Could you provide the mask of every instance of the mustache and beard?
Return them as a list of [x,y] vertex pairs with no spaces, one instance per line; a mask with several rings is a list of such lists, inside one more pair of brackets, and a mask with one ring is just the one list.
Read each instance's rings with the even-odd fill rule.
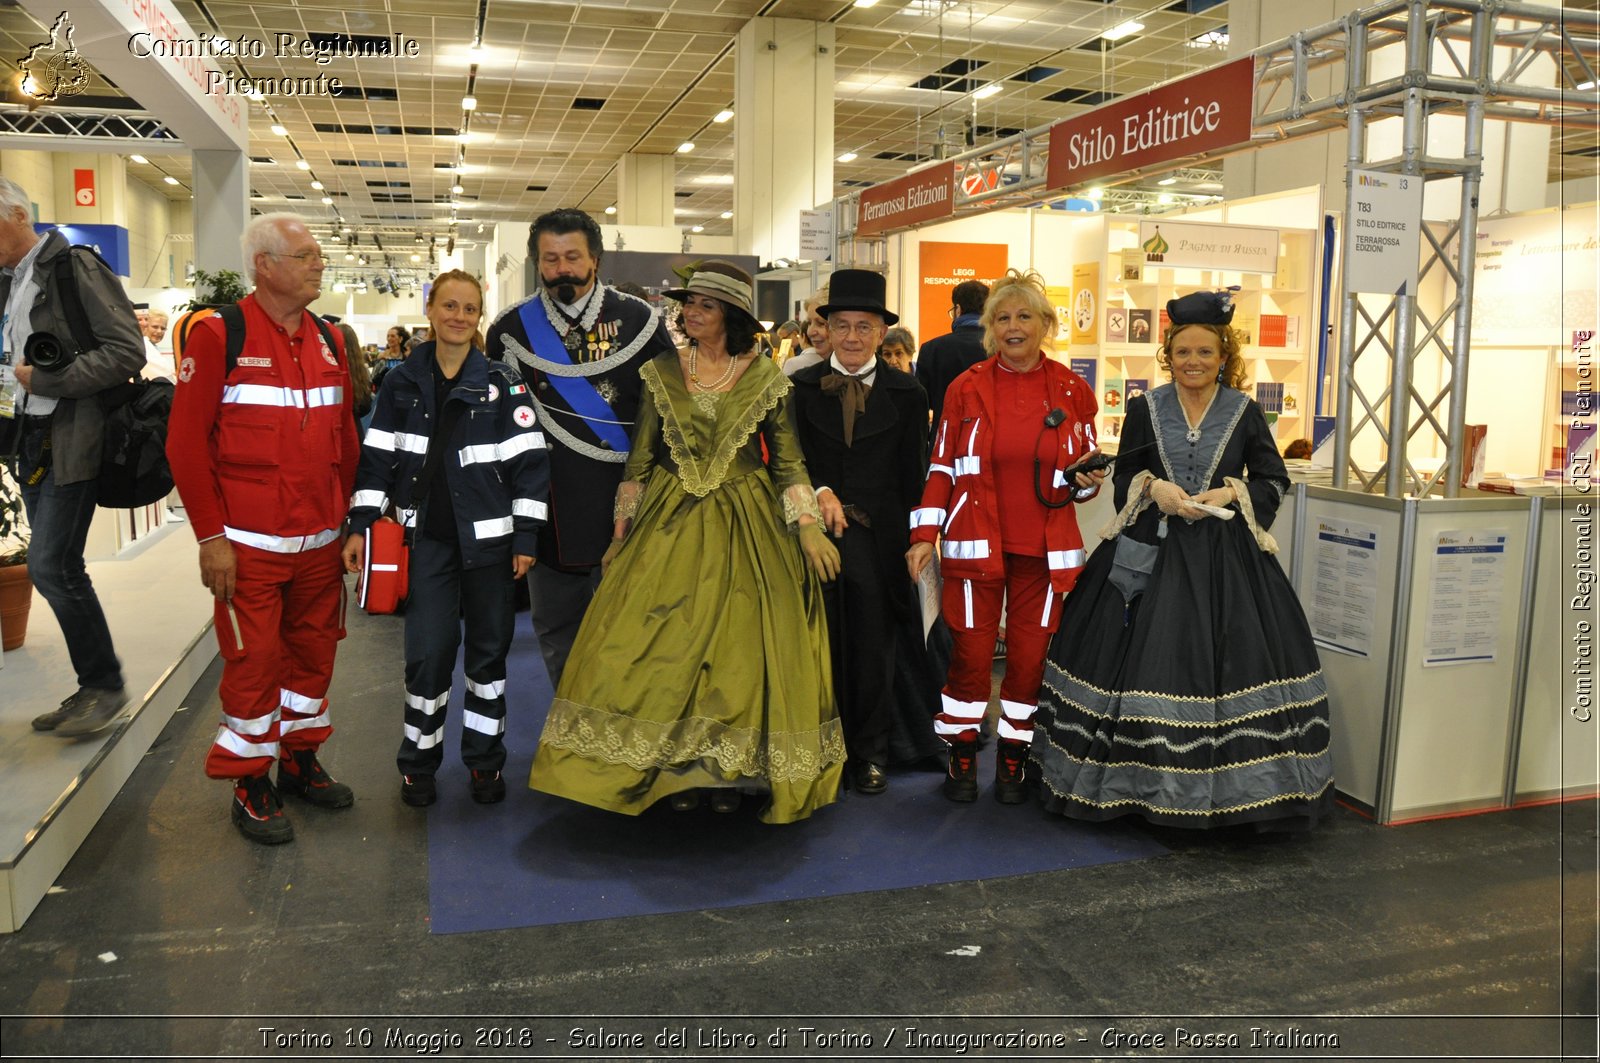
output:
[[546,288],[562,303],[572,303],[580,290],[586,287],[595,277],[592,269],[587,275],[579,276],[568,273],[559,274],[555,277],[541,277]]

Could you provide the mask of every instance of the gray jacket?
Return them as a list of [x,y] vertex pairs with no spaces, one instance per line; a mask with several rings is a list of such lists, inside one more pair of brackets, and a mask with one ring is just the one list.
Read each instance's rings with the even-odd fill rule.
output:
[[[98,395],[137,376],[145,362],[143,339],[130,301],[119,279],[90,254],[76,254],[73,259],[80,296],[95,346],[83,352],[59,373],[35,372],[31,380],[34,394],[59,398],[51,423],[52,468],[57,484],[69,484],[97,478],[100,470],[105,421]],[[44,236],[45,245],[32,267],[40,290],[29,313],[33,331],[48,331],[70,341],[73,334],[66,309],[56,290],[55,265],[60,256],[71,253],[67,240],[54,229]],[[12,277],[0,274],[0,307],[5,305],[10,293]]]

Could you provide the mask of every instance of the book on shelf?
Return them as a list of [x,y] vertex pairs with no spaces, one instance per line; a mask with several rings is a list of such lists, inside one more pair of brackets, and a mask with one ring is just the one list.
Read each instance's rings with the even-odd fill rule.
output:
[[1301,344],[1301,318],[1297,315],[1285,315],[1284,340],[1284,347],[1298,349]]
[[1106,342],[1111,343],[1127,343],[1128,331],[1128,311],[1120,307],[1115,307],[1107,310],[1107,321]]
[[1142,282],[1145,255],[1145,251],[1139,247],[1121,249],[1119,253],[1119,278],[1125,282]]
[[1069,363],[1069,368],[1084,380],[1091,392],[1095,391],[1097,379],[1097,358],[1070,358]]
[[1282,386],[1282,413],[1286,416],[1297,416],[1301,415],[1300,384],[1293,382],[1285,382]]
[[1141,344],[1145,343],[1158,342],[1158,337],[1152,336],[1152,311],[1148,309],[1133,309],[1128,311],[1127,332],[1128,342]]
[[1157,333],[1153,340],[1155,342],[1161,342],[1168,332],[1171,323],[1170,318],[1166,310],[1163,308],[1158,311]]
[[1101,407],[1103,411],[1109,415],[1121,415],[1123,407],[1124,387],[1124,377],[1108,377],[1102,394]]
[[1283,348],[1287,346],[1287,316],[1278,314],[1261,314],[1260,319],[1260,329],[1258,345],[1267,348]]
[[1149,378],[1126,378],[1124,382],[1124,399],[1125,403],[1145,393],[1149,388]]
[[1284,384],[1262,380],[1255,385],[1255,394],[1256,400],[1265,413],[1282,414],[1283,407]]

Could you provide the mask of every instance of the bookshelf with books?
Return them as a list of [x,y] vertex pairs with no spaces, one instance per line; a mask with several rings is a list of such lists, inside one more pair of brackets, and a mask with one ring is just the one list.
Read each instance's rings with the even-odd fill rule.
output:
[[1248,391],[1268,413],[1280,446],[1311,433],[1314,391],[1312,357],[1316,307],[1311,285],[1317,239],[1313,230],[1280,228],[1276,274],[1188,268],[1170,268],[1143,262],[1139,252],[1139,218],[1107,218],[1107,255],[1103,270],[1103,337],[1098,349],[1101,386],[1100,436],[1109,440],[1119,437],[1129,381],[1146,388],[1165,384],[1169,378],[1156,361],[1160,340],[1167,330],[1166,302],[1191,291],[1237,287],[1233,325],[1242,339]]

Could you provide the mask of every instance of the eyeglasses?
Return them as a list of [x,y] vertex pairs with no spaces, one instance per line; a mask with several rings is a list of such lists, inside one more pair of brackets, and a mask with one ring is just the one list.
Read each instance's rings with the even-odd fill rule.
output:
[[305,251],[297,254],[290,254],[270,252],[264,252],[274,257],[287,258],[295,260],[303,265],[324,264],[329,260],[321,251]]
[[870,322],[857,322],[853,324],[843,321],[828,321],[828,332],[840,335],[849,335],[853,333],[858,336],[870,338],[881,326]]

